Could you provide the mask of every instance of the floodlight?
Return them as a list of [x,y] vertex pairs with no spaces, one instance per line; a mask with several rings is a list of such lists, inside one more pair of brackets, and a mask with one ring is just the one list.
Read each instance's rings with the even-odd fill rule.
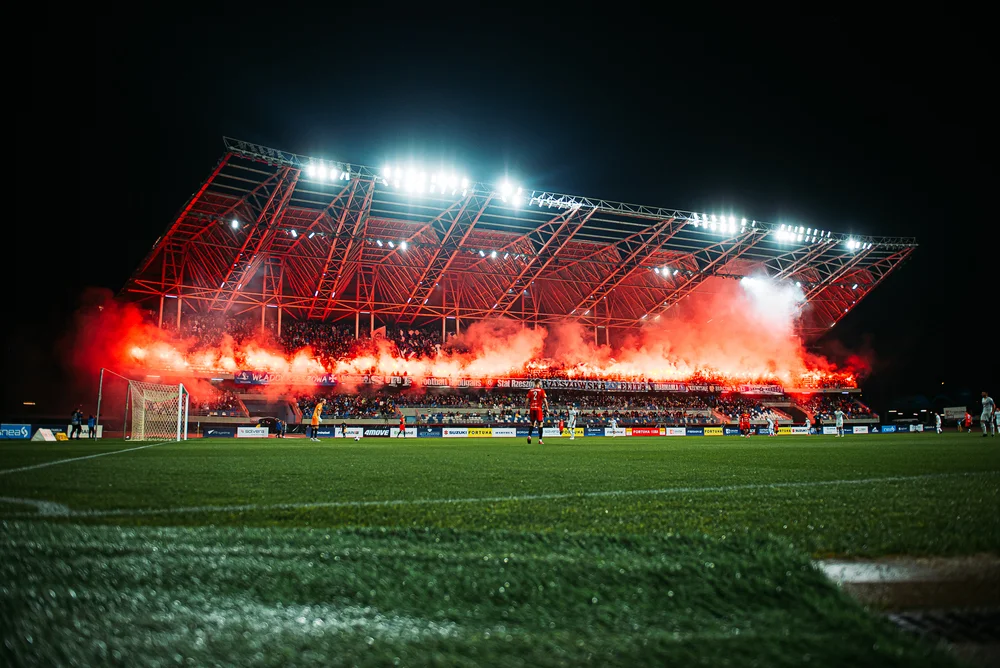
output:
[[660,272],[660,271],[658,267],[654,267],[653,270],[658,276]]
[[735,218],[734,216],[730,216],[729,218],[729,222],[731,227],[735,225]]
[[231,227],[234,229],[238,229],[239,225],[239,221],[238,220],[234,218],[231,222]]
[[402,241],[400,244],[400,250],[405,251],[407,250],[408,246],[408,245],[406,241]]
[[856,283],[852,286],[852,290],[856,290],[858,288],[858,284]]
[[479,253],[480,257],[485,257],[485,255],[484,251],[480,250]]
[[389,248],[392,249],[395,247],[393,242],[391,241],[389,241],[388,244]]
[[490,257],[493,259],[495,259],[497,255],[497,253],[494,249],[493,251],[491,251]]
[[310,232],[307,238],[310,239],[312,239],[315,235],[317,233],[313,232]]
[[387,166],[383,169],[382,175],[383,174],[384,179],[388,179],[391,178],[392,172],[391,167]]
[[785,224],[781,224],[779,230],[783,232],[785,229]]
[[505,180],[501,185],[501,191],[502,195],[506,196],[512,192],[512,188],[510,184]]
[[310,163],[306,168],[307,176],[311,179],[317,179],[317,168],[315,164]]
[[383,245],[382,241],[380,240],[376,240],[376,243],[378,247],[382,247]]
[[327,173],[327,169],[325,165],[319,164],[316,168],[316,180],[322,181],[326,179]]
[[467,178],[463,178],[462,181],[462,186],[463,190],[467,189],[469,184],[469,182]]
[[[711,219],[712,222],[717,222],[717,218],[715,214],[712,214]],[[714,227],[713,228],[714,230]]]
[[801,283],[800,281],[796,281],[795,285],[797,286],[795,287],[801,287]]
[[741,221],[741,225],[745,226],[747,224],[747,220],[746,218],[742,218]]
[[297,238],[297,231],[293,229],[291,231],[291,235],[293,238]]

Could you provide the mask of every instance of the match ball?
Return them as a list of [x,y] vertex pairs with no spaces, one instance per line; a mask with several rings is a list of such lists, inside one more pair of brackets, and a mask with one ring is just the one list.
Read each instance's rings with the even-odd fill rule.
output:
[[360,440],[360,436],[357,436],[357,434],[354,438],[355,441],[359,441]]

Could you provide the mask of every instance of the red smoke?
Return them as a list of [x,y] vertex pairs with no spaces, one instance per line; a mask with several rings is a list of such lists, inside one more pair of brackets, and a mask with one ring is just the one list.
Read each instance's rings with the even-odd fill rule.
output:
[[[71,349],[76,369],[91,372],[103,366],[117,370],[140,368],[166,370],[178,377],[206,371],[231,372],[242,369],[304,375],[330,372],[340,376],[367,373],[373,369],[382,374],[406,374],[412,377],[498,377],[511,374],[543,375],[552,372],[573,377],[683,381],[694,379],[732,384],[743,382],[775,382],[791,387],[805,387],[836,380],[843,386],[855,386],[857,376],[870,366],[860,358],[841,354],[849,363],[841,369],[823,357],[808,353],[793,331],[801,296],[797,289],[760,279],[737,281],[710,278],[699,290],[660,317],[652,316],[640,331],[612,330],[612,347],[606,346],[604,329],[598,331],[600,344],[595,343],[594,330],[571,321],[534,330],[510,320],[491,320],[473,324],[432,358],[403,359],[394,355],[389,341],[360,343],[356,353],[326,369],[306,347],[289,355],[264,337],[238,345],[227,335],[218,346],[200,347],[195,339],[174,336],[144,321],[137,307],[112,302],[108,293],[88,295],[87,305],[79,314]],[[268,391],[284,391],[271,385]]]

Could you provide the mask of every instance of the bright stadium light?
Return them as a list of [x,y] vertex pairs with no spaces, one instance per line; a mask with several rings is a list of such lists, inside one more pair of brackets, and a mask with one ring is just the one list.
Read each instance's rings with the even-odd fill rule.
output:
[[856,290],[858,288],[858,284],[856,283],[852,285],[852,290]]
[[658,276],[660,272],[660,271],[658,267],[654,267],[653,270]]
[[294,229],[291,230],[291,235],[293,238],[297,238],[298,235],[296,230]]
[[310,163],[306,168],[306,173],[308,178],[315,180],[317,177],[317,167],[314,163]]
[[[382,183],[409,193],[422,194],[427,193],[445,195],[456,195],[460,185],[467,186],[469,179],[461,178],[452,170],[437,169],[432,171],[422,169],[418,166],[405,168],[397,166],[387,165],[381,171]],[[346,174],[349,178],[349,170]]]
[[320,164],[315,167],[316,180],[321,181],[325,180],[327,175],[327,169],[325,165]]
[[490,254],[491,259],[495,259],[497,257],[497,253],[494,249]]
[[400,250],[405,251],[406,251],[408,247],[408,243],[406,241],[402,241],[400,244]]
[[238,229],[239,225],[239,221],[238,220],[234,218],[231,222],[231,226],[233,230]]

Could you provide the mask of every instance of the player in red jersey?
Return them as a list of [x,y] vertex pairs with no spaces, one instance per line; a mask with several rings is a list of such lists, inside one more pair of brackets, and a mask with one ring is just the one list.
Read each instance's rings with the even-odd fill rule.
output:
[[750,415],[745,412],[740,415],[739,422],[739,429],[742,437],[750,438],[751,432]]
[[560,435],[561,436],[563,435],[565,428],[565,424],[564,420],[560,419],[558,422],[558,427]]
[[544,389],[542,389],[540,380],[534,380],[534,388],[528,391],[527,396],[530,426],[527,442],[531,444],[533,431],[537,426],[539,433],[539,445],[543,445],[542,435],[542,431],[544,420],[544,412],[549,409],[549,404]]

